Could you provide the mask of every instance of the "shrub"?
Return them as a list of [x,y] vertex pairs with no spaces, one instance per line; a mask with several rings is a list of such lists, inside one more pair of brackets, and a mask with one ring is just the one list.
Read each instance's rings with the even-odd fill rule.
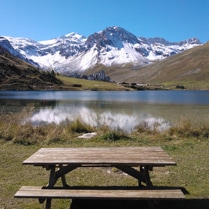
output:
[[71,86],[76,87],[82,87],[82,85],[80,84],[74,84]]
[[182,85],[176,85],[176,89],[187,89]]
[[70,131],[72,132],[81,133],[85,133],[92,132],[93,130],[93,128],[89,125],[86,124],[82,122],[78,119],[76,121],[71,123],[70,126]]
[[29,138],[15,138],[13,141],[14,144],[18,144],[27,146],[37,144],[39,143],[36,141],[34,141]]
[[106,133],[105,133],[102,138],[105,140],[110,141],[116,141],[121,139],[128,138],[124,133],[117,131],[110,131]]
[[168,134],[172,136],[175,135],[186,137],[197,137],[195,138],[202,137],[207,138],[209,135],[209,125],[204,123],[205,124],[198,124],[194,125],[191,120],[185,119],[181,119],[177,124],[173,126],[168,130]]
[[24,125],[19,125],[19,127],[15,133],[14,137],[13,138],[13,142],[19,144],[26,145],[30,145],[37,144],[45,140],[47,134],[47,130],[42,127],[34,127],[30,124],[28,123]]
[[172,135],[176,134],[178,135],[187,136],[188,134],[189,132],[190,134],[191,128],[191,122],[189,120],[183,119],[182,120],[178,122],[179,123],[173,126],[169,129],[169,134]]

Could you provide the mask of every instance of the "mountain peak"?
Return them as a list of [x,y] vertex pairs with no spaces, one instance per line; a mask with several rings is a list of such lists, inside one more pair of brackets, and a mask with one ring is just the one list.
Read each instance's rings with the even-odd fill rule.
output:
[[82,40],[86,40],[86,37],[77,33],[73,32],[68,34],[67,34],[61,37],[61,38],[65,38],[73,40],[81,41]]
[[106,27],[103,31],[102,29],[102,33],[104,31],[109,31],[112,32],[110,31],[115,32],[127,33],[131,33],[130,32],[123,28],[118,26],[109,26],[111,27]]
[[107,36],[109,37],[107,38],[113,39],[117,38],[118,39],[121,41],[134,43],[138,43],[138,38],[133,34],[121,27],[115,26],[111,27],[108,27],[104,30],[101,32]]
[[201,43],[199,39],[197,38],[189,38],[189,39],[182,41],[177,44],[182,45],[189,44],[192,45],[200,45]]
[[109,45],[110,46],[115,47],[119,49],[123,48],[124,44],[125,43],[129,43],[134,44],[139,43],[138,39],[135,35],[120,27],[114,26],[110,27],[108,27],[105,29],[97,33],[95,33],[89,36],[87,40],[87,42],[88,48],[93,46],[96,45],[96,47],[100,49],[101,48]]

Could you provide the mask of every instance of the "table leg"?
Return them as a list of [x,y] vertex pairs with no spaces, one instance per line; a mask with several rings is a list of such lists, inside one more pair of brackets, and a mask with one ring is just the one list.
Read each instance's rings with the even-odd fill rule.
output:
[[[138,186],[140,187],[142,185],[142,181],[140,177],[138,180]],[[143,173],[143,166],[140,166],[139,168],[139,172],[142,173]]]
[[81,165],[70,165],[62,166],[64,165],[59,165],[59,168],[56,172],[56,166],[50,166],[45,169],[50,170],[49,181],[48,185],[45,187],[49,188],[53,188],[59,178],[61,177],[62,183],[64,188],[65,187],[69,187],[69,186],[66,181],[65,174],[66,174],[71,171],[75,169]]
[[[56,171],[56,166],[51,166],[46,170],[50,169],[49,182],[47,186],[47,188],[53,188],[56,183],[59,177],[60,178],[61,176],[63,187],[68,187],[68,185],[66,181],[65,175],[66,173],[71,171],[77,168],[79,166],[63,166],[61,164],[58,171]],[[51,198],[46,198],[48,199],[43,198],[39,198],[39,202],[42,203],[44,203],[45,199],[46,201],[45,209],[51,209]]]
[[140,171],[137,170],[131,167],[127,166],[118,165],[116,166],[115,167],[121,170],[131,176],[137,179],[138,181],[138,186],[141,186],[142,181],[144,184],[145,182],[146,187],[148,188],[152,188],[153,186],[149,173],[150,170],[153,170],[148,166],[140,166]]
[[[53,187],[55,184],[57,180],[57,178],[55,176],[55,168],[56,170],[55,166],[52,166],[49,168],[46,169],[50,169],[49,182],[47,186],[45,187],[48,188],[53,188]],[[39,198],[39,203],[41,203],[41,204],[45,202],[45,200],[47,200],[46,203],[46,209],[50,209],[51,205],[51,199],[41,198]]]
[[56,167],[51,165],[50,170],[49,182],[47,186],[49,188],[55,187],[54,186],[59,178],[61,177],[62,182],[63,186],[63,187],[67,187],[68,185],[66,181],[65,174],[77,168],[79,166],[77,165],[70,165],[64,166],[60,165],[58,170],[56,172]]
[[58,179],[55,174],[56,174],[55,171],[56,167],[55,169],[55,166],[52,166],[50,170],[49,182],[47,186],[48,188],[52,188],[54,186]]
[[51,209],[51,198],[48,198],[46,201],[45,209]]
[[149,173],[150,168],[146,166],[144,168],[144,172],[146,180],[146,185],[148,188],[152,188],[153,186],[152,181],[151,183],[151,179]]
[[65,187],[69,187],[69,186],[66,181],[65,174],[66,174],[79,167],[79,165],[70,165],[64,166],[60,165],[59,168],[59,170],[55,172],[55,175],[57,179],[61,177],[62,183],[64,188]]
[[[145,166],[140,166],[140,173],[141,171],[144,175],[146,180],[146,187],[148,188],[152,188],[153,186],[153,184],[152,184],[149,172],[149,170],[151,170],[153,169],[148,166],[143,167]],[[154,201],[153,200],[149,200],[148,203],[148,208],[150,209],[154,209],[155,207]],[[141,181],[138,182],[140,183],[139,186],[141,185]]]
[[[150,176],[149,171],[152,170],[149,166],[140,166],[140,172],[143,173],[143,174],[145,178],[145,183],[147,188],[152,188],[153,186],[153,184],[152,184]],[[141,186],[141,181],[139,178],[139,186]]]
[[68,185],[64,174],[63,176],[61,176],[62,183],[63,187],[69,187],[69,185]]
[[129,166],[120,165],[116,165],[118,166],[114,166],[117,168],[131,176],[137,179],[138,180],[138,184],[141,185],[141,182],[146,183],[146,179],[144,173],[133,168]]

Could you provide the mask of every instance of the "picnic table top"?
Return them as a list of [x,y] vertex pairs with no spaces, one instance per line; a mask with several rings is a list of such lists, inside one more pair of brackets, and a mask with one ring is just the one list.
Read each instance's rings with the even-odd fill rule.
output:
[[177,165],[168,154],[160,147],[87,147],[83,148],[79,147],[80,148],[42,148],[33,154],[22,163],[28,165],[46,166],[49,165],[62,165],[66,164],[75,165],[81,166],[86,164],[93,165],[101,165],[103,166],[108,165],[112,166],[116,165],[139,166],[156,166]]

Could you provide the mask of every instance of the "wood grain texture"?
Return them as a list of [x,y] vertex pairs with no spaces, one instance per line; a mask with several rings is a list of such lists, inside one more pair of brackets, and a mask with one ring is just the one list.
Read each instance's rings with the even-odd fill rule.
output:
[[23,164],[44,165],[70,164],[85,165],[89,165],[93,164],[98,165],[100,164],[104,166],[107,165],[123,165],[134,166],[145,165],[156,166],[177,165],[168,154],[160,147],[100,147],[98,148],[42,148],[40,149],[23,162]]
[[20,188],[20,189],[15,195],[16,198],[73,198],[73,199],[77,198],[98,199],[98,198],[103,199],[101,198],[110,199],[163,199],[180,199],[185,198],[184,194],[183,193],[180,189],[176,189],[154,190],[116,190],[86,189],[80,190],[82,189],[44,189],[40,187],[36,186],[24,186]]

